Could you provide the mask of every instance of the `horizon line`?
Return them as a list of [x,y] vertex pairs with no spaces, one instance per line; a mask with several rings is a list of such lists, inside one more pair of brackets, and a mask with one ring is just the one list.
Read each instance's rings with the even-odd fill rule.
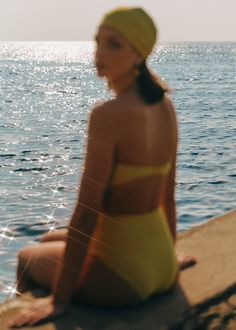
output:
[[[0,43],[9,42],[59,42],[57,43],[61,42],[65,43],[66,42],[95,42],[92,40],[0,40]],[[236,42],[236,40],[162,40],[157,43],[158,44],[160,44],[166,42],[174,43],[193,42],[199,43],[208,42],[216,42],[220,43],[220,42],[224,43],[231,42]]]

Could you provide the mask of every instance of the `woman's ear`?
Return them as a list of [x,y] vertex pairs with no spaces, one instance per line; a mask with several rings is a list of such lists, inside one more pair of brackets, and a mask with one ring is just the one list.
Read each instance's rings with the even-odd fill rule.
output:
[[144,59],[137,51],[136,53],[136,63],[135,63],[137,66],[141,64],[144,60]]

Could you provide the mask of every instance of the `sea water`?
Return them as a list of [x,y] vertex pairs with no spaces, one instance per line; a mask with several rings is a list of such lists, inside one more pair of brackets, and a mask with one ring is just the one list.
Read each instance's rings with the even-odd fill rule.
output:
[[[67,225],[75,203],[84,156],[84,148],[86,141],[88,115],[92,106],[99,100],[111,97],[104,82],[96,77],[93,61],[94,44],[90,42],[18,42],[0,43],[0,229],[0,300],[11,296],[14,292],[14,287],[17,251],[26,244],[33,243],[46,231]],[[177,110],[180,140],[178,152],[176,196],[178,220],[178,230],[184,230],[235,208],[236,188],[236,42],[214,43],[163,43],[155,49],[149,61],[152,67],[169,85],[173,89],[172,96]]]

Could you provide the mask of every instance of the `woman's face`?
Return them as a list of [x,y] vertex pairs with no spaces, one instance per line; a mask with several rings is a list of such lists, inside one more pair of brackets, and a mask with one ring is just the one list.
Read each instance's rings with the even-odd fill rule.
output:
[[114,81],[128,74],[133,74],[133,69],[137,64],[141,63],[142,59],[140,55],[135,51],[129,41],[118,32],[111,28],[105,26],[101,26],[95,38],[96,42],[95,62],[97,73],[99,77],[104,77],[108,79],[108,81]]

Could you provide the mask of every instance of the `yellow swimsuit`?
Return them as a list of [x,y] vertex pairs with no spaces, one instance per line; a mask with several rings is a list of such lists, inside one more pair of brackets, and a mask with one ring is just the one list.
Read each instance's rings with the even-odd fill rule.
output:
[[[155,292],[161,292],[166,290],[172,286],[176,279],[178,271],[178,265],[175,257],[173,240],[168,225],[166,216],[163,209],[160,207],[148,213],[127,215],[119,215],[111,216],[101,213],[98,218],[98,223],[93,237],[90,244],[88,252],[92,255],[97,257],[106,265],[127,282],[139,295],[141,300],[145,299]],[[168,175],[171,166],[169,162],[161,166],[152,166],[117,164],[112,181],[112,186],[116,186],[143,177],[154,175]]]

